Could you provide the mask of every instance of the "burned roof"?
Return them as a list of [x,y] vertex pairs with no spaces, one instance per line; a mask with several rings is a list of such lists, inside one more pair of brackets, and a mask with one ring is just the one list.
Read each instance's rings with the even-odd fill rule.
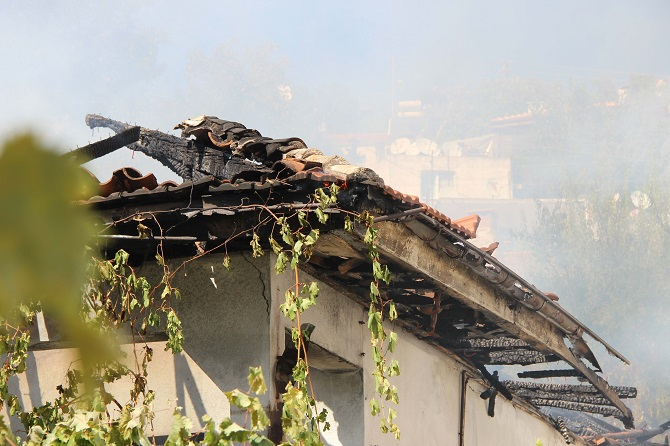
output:
[[[403,328],[481,372],[482,377],[511,398],[513,393],[533,405],[556,407],[617,417],[628,427],[633,427],[633,415],[620,399],[635,397],[635,388],[612,387],[597,374],[601,369],[584,336],[601,343],[609,353],[627,363],[627,359],[558,304],[555,295],[540,291],[493,256],[494,246],[479,248],[473,243],[479,222],[477,215],[454,220],[413,197],[387,186],[375,172],[309,147],[299,138],[271,139],[238,123],[207,116],[186,120],[176,126],[182,131],[181,137],[135,127],[92,114],[85,119],[90,127],[107,127],[117,132],[116,141],[104,140],[68,154],[83,161],[94,158],[124,145],[155,158],[185,179],[182,183],[158,183],[152,174],[144,175],[131,168],[118,169],[109,180],[100,185],[99,194],[81,203],[95,210],[104,229],[101,236],[111,246],[135,250],[150,249],[160,242],[171,255],[185,255],[204,250],[249,250],[250,228],[256,228],[262,237],[267,229],[257,224],[271,215],[287,215],[295,210],[317,205],[313,199],[317,189],[334,184],[339,185],[338,205],[324,210],[332,217],[321,227],[321,235],[310,260],[301,268],[360,303],[367,305],[371,276],[363,231],[346,232],[342,228],[347,213],[371,212],[379,231],[377,246],[382,260],[392,272],[392,281],[379,290],[395,302]],[[589,383],[582,386],[517,382],[499,382],[486,366],[514,365],[531,366],[538,364],[556,364],[555,369],[531,370],[518,375],[536,380],[562,376],[576,377]],[[137,236],[137,219],[152,229],[150,237]]]

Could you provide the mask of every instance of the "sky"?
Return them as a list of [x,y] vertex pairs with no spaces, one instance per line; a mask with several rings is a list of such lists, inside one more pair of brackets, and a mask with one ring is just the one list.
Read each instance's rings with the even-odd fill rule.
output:
[[[623,80],[630,72],[669,76],[670,3],[666,1],[497,1],[290,1],[200,2],[191,4],[173,1],[88,1],[5,1],[0,16],[0,58],[4,66],[0,73],[0,139],[25,129],[34,131],[62,152],[107,136],[105,132],[92,133],[83,123],[86,113],[98,113],[116,119],[166,131],[185,118],[206,114],[241,122],[273,137],[309,135],[324,117],[333,122],[342,119],[339,128],[347,128],[346,113],[352,106],[378,115],[391,114],[392,92],[396,100],[423,98],[447,86],[473,83],[506,75],[563,80],[609,77]],[[175,178],[168,170],[125,149],[87,165],[102,180],[116,167],[130,165],[156,173],[160,179]],[[281,98],[280,87],[289,87],[291,100]]]

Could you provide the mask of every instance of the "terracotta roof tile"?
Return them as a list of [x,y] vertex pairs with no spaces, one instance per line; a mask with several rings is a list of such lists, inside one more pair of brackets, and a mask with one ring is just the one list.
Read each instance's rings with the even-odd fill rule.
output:
[[[305,180],[327,183],[346,184],[348,175],[332,171],[324,171],[318,164],[295,158],[285,158],[272,165],[275,172],[285,170],[293,175],[280,175],[276,178],[263,180],[260,171],[251,171],[237,175],[233,180],[220,180],[212,176],[205,177],[195,181],[188,181],[178,185],[171,181],[158,184],[154,174],[143,175],[131,166],[114,171],[110,179],[100,185],[100,193],[86,201],[94,203],[137,197],[150,194],[178,193],[183,190],[206,187],[209,193],[219,193],[232,191],[257,190],[281,186],[287,183]],[[475,215],[457,220],[453,220],[436,209],[422,203],[418,197],[402,193],[389,186],[370,181],[364,183],[380,188],[384,194],[414,208],[421,207],[423,213],[427,215],[467,238],[475,238],[479,217]],[[352,168],[359,167],[346,165]]]
[[474,214],[469,216],[452,221],[452,224],[457,225],[463,228],[467,231],[473,234],[473,238],[475,237],[478,227],[480,223],[481,219],[478,215]]
[[[143,176],[140,172],[130,166],[114,171],[110,179],[105,182],[100,184],[100,195],[106,197],[116,192],[132,192],[139,189],[154,190],[158,185],[156,178],[152,173]],[[176,186],[176,183],[170,182],[169,183]]]

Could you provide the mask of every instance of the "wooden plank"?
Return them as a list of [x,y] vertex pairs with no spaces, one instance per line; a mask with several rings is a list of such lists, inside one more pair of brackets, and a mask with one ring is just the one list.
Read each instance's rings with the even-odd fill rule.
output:
[[[462,262],[432,248],[401,223],[389,222],[380,222],[376,224],[379,231],[376,242],[379,252],[402,267],[416,271],[429,278],[451,296],[472,308],[485,314],[487,318],[511,334],[525,341],[538,350],[549,354],[553,353],[582,373],[623,415],[622,420],[627,427],[633,427],[632,412],[627,408],[605,380],[601,378],[575,357],[564,342],[562,333],[538,314],[522,306],[514,310],[510,308],[510,300],[491,284],[478,275]],[[360,240],[364,238],[364,232],[359,228],[355,231]],[[338,232],[343,237],[348,238],[348,233]]]
[[328,233],[322,233],[320,236],[315,249],[324,255],[329,256],[338,256],[348,258],[364,259],[367,257],[360,252],[355,250],[346,242]]

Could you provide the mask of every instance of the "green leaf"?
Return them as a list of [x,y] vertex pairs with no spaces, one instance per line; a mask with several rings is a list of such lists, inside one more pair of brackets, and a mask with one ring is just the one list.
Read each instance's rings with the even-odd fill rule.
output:
[[104,261],[100,261],[102,262],[98,262],[98,270],[101,277],[108,282],[112,281],[114,277],[114,270],[110,262]]
[[373,264],[373,274],[374,278],[378,280],[383,280],[386,284],[390,283],[391,276],[387,265],[383,265],[374,259]]
[[399,399],[398,395],[397,388],[396,386],[391,386],[387,391],[385,397],[386,395],[387,400],[388,400],[392,401],[395,405],[399,404]]
[[330,202],[330,198],[328,194],[327,195],[323,188],[320,188],[315,191],[315,197],[318,203],[319,203],[323,206],[321,207],[326,207]]
[[294,320],[297,314],[298,308],[297,310],[296,298],[295,293],[290,289],[285,292],[285,302],[280,305],[280,310],[284,316],[288,317],[292,321]]
[[276,274],[280,274],[285,271],[289,261],[287,253],[282,251],[277,256],[277,258],[275,266],[275,270]]
[[126,265],[129,257],[129,255],[126,251],[122,250],[119,250],[115,255],[115,260],[114,258],[115,264],[116,266],[125,265]]
[[376,304],[379,302],[378,296],[379,298],[379,290],[377,285],[375,282],[371,282],[370,285],[370,300]]
[[293,246],[293,251],[295,256],[298,257],[302,252],[304,243],[303,240],[297,240]]
[[254,232],[250,244],[252,248],[252,256],[255,258],[260,257],[264,255],[264,252],[261,246],[260,242],[260,238],[256,232]]
[[275,444],[271,441],[265,437],[256,434],[252,434],[250,439],[249,440],[250,445],[255,446],[275,446]]
[[388,348],[389,352],[393,352],[395,349],[397,345],[398,337],[397,333],[393,331],[392,330],[389,334]]
[[267,390],[262,371],[261,367],[249,367],[249,371],[248,380],[251,391],[257,394],[264,394]]
[[374,245],[374,242],[377,237],[378,233],[378,230],[371,226],[368,226],[364,237],[364,242],[365,244],[370,246]]
[[271,247],[273,251],[276,255],[279,255],[282,251],[283,250],[282,248],[276,240],[271,236],[268,239]]
[[337,184],[333,182],[329,187],[330,192],[331,196],[331,202],[334,203],[337,201],[337,194],[339,193],[340,189],[340,188]]
[[292,375],[294,382],[304,384],[306,383],[306,379],[308,372],[307,366],[304,359],[300,358],[297,362],[293,369]]
[[233,441],[242,443],[248,441],[249,437],[252,432],[244,428],[236,423],[232,423],[222,430],[222,434],[225,438]]
[[307,246],[313,246],[319,238],[320,232],[318,229],[313,229],[306,235],[303,241],[304,245]]
[[382,362],[383,358],[381,352],[381,351],[378,346],[373,346],[372,349],[372,356],[373,362],[378,363],[378,364]]
[[292,246],[294,242],[293,236],[290,228],[287,222],[285,217],[281,217],[278,221],[280,225],[280,232],[282,239],[288,246]]
[[168,340],[165,347],[165,350],[171,350],[174,354],[181,352],[184,340],[181,322],[173,309],[172,309],[167,313],[166,331],[168,335]]
[[375,398],[371,398],[370,402],[371,414],[373,416],[375,416],[379,414],[381,410],[378,402]]
[[149,238],[153,236],[152,231],[150,228],[141,223],[138,223],[137,229],[140,240],[147,238]]
[[388,433],[389,431],[389,429],[386,423],[386,419],[382,418],[381,420],[380,418],[380,430],[384,433]]
[[249,411],[251,418],[251,429],[258,431],[266,428],[270,423],[270,421],[259,399],[257,398],[253,398],[251,407]]
[[371,332],[373,340],[381,339],[382,341],[384,338],[384,333],[380,313],[375,309],[374,304],[371,304],[369,312],[369,316],[367,324],[368,328]]
[[394,321],[398,316],[397,310],[394,302],[393,301],[389,301],[389,319],[390,321]]
[[136,286],[141,290],[142,300],[142,304],[146,309],[150,304],[150,295],[151,287],[149,283],[146,278],[140,277],[137,281]]
[[328,219],[328,215],[324,213],[324,211],[320,208],[316,208],[315,211],[315,213],[318,219],[321,224],[325,224],[326,223]]
[[354,229],[353,221],[348,217],[350,216],[345,216],[344,221],[344,230],[349,233],[352,233]]
[[223,267],[228,271],[230,271],[231,260],[229,255],[227,254],[226,253],[223,257]]
[[233,405],[241,409],[246,409],[250,407],[252,403],[252,398],[243,392],[238,389],[232,390],[234,391],[224,392],[231,405]]
[[396,359],[392,359],[389,365],[388,369],[388,373],[390,377],[394,376],[398,376],[400,373],[400,367],[398,362]]
[[308,289],[308,293],[310,297],[314,302],[318,296],[319,292],[319,288],[317,282],[314,281],[309,283]]

